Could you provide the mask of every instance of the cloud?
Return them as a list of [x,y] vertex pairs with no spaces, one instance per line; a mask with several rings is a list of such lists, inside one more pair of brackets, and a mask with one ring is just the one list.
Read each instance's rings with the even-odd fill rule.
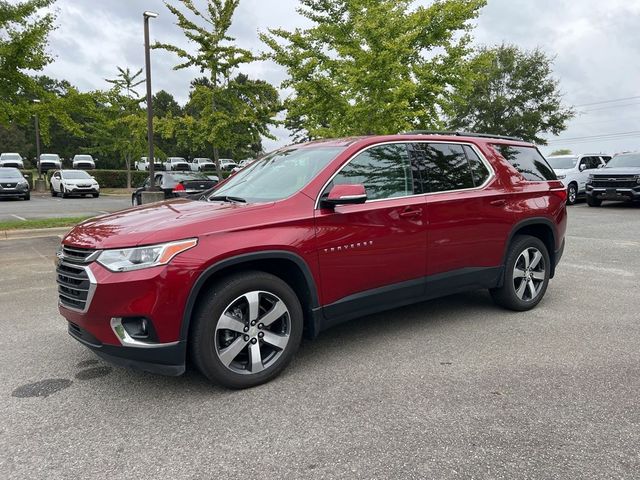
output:
[[[512,43],[528,49],[539,47],[555,58],[555,76],[559,79],[567,103],[575,105],[625,97],[640,96],[640,62],[635,61],[640,55],[640,2],[623,0],[579,0],[490,0],[478,19],[474,35],[477,44]],[[187,49],[193,48],[176,25],[173,17],[160,0],[117,0],[93,1],[57,0],[58,28],[51,36],[50,49],[56,60],[43,72],[51,76],[68,80],[83,90],[102,89],[108,87],[104,79],[116,76],[116,66],[138,69],[144,66],[142,11],[155,10],[161,15],[151,22],[151,39],[175,44]],[[605,141],[564,141],[560,139],[640,130],[640,101],[604,103],[598,107],[578,108],[580,114],[559,138],[550,138],[554,143],[542,151],[547,153],[556,148],[570,148],[577,152],[591,150],[615,152],[621,150],[640,149],[640,138],[627,138]],[[272,28],[291,29],[307,25],[308,21],[296,12],[297,0],[242,0],[234,18],[231,34],[236,37],[239,45],[257,53],[263,50],[257,33]],[[152,51],[153,90],[167,89],[182,103],[186,102],[190,80],[202,74],[196,69],[174,71],[178,58],[169,52]],[[271,62],[257,62],[242,69],[249,75],[279,85],[286,76],[285,70]],[[288,132],[280,127],[273,132],[280,140],[264,142],[274,147],[288,142]],[[203,0],[196,0],[196,5],[204,5]],[[424,0],[416,3],[427,4],[431,3]]]

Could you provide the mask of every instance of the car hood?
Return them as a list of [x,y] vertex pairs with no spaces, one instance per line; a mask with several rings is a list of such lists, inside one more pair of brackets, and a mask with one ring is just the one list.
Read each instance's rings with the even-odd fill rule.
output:
[[573,169],[553,169],[557,176],[558,175],[565,175],[573,171]]
[[232,228],[245,227],[246,215],[257,210],[269,208],[274,204],[244,204],[198,201],[187,199],[177,199],[147,205],[89,219],[73,228],[63,240],[63,243],[80,247],[96,249],[118,248],[166,242],[216,233]]
[[603,177],[619,175],[640,175],[640,167],[617,167],[609,168],[605,167],[597,170],[594,174],[594,176]]
[[84,179],[62,179],[62,181],[66,184],[76,185],[81,184],[90,184],[97,183],[96,179],[91,178],[88,178]]

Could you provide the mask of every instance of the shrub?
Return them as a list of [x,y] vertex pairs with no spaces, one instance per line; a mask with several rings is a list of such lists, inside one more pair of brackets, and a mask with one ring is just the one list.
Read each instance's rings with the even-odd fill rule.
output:
[[[127,173],[126,170],[99,170],[98,169],[89,171],[90,175],[94,176],[101,188],[126,188]],[[132,187],[136,187],[141,186],[146,178],[148,177],[148,173],[143,171],[131,171],[131,183]]]

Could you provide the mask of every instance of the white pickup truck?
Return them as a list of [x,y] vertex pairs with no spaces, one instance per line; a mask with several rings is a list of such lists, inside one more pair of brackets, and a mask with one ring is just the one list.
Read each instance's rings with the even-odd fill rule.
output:
[[72,169],[80,169],[84,170],[91,169],[95,169],[95,162],[92,156],[87,154],[76,154],[72,160]]
[[578,197],[586,192],[586,183],[590,174],[600,168],[604,167],[611,158],[611,155],[603,154],[562,155],[550,156],[546,158],[556,174],[558,180],[562,181],[567,189],[567,205],[574,205]]
[[17,153],[0,153],[0,167],[12,167],[20,169],[24,169],[23,157]]
[[[135,166],[136,170],[143,171],[149,171],[149,166],[148,157],[141,157],[141,161],[135,162]],[[155,171],[165,171],[165,164],[159,159],[155,157],[154,163],[154,167]]]
[[166,163],[165,161],[165,166],[167,171],[191,171],[191,166],[184,157],[168,157]]
[[215,163],[209,158],[202,157],[194,158],[191,164],[191,171],[215,171],[216,169]]
[[61,157],[57,154],[41,154],[38,163],[41,172],[45,172],[49,170],[60,169],[62,168],[62,161]]

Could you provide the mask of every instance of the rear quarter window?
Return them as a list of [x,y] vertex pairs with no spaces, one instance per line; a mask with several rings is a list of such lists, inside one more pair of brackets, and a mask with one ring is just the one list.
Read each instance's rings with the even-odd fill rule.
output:
[[493,144],[494,148],[528,181],[540,181],[557,180],[556,176],[553,170],[535,147],[527,147],[498,144]]

